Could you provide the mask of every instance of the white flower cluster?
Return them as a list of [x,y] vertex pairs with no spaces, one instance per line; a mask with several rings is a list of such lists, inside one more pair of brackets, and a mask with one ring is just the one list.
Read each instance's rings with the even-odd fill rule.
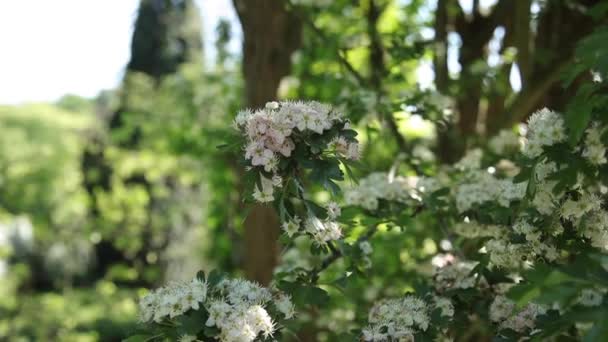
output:
[[440,315],[444,317],[453,317],[454,313],[454,306],[450,299],[443,297],[434,296],[433,299],[433,307],[440,310]]
[[517,269],[525,265],[529,265],[536,259],[541,258],[547,261],[554,261],[561,256],[551,236],[560,235],[564,228],[559,224],[549,226],[543,230],[530,223],[529,218],[520,217],[511,228],[511,232],[523,236],[525,240],[519,243],[512,243],[506,233],[487,241],[484,247],[485,251],[490,256],[490,266],[508,269]]
[[281,187],[282,183],[282,178],[276,174],[272,179],[269,179],[260,174],[260,180],[261,188],[256,184],[253,194],[255,200],[261,203],[272,202],[274,199],[274,187]]
[[[274,200],[273,194],[274,188],[281,186],[282,178],[277,174],[280,158],[287,158],[291,156],[298,143],[306,143],[305,140],[315,134],[319,135],[337,126],[344,130],[349,129],[349,124],[343,118],[342,114],[335,110],[330,106],[313,101],[309,102],[286,102],[268,102],[264,108],[255,111],[247,110],[239,112],[234,122],[234,126],[246,137],[245,157],[250,163],[252,167],[260,167],[266,172],[274,174],[271,180],[261,175],[261,188],[257,185],[253,197],[260,202],[269,202]],[[359,159],[359,146],[356,140],[339,135],[327,146],[337,157],[354,160]]]
[[548,240],[546,239],[541,240],[543,232],[538,228],[530,223],[527,218],[519,218],[512,227],[513,231],[524,236],[529,249],[533,256],[543,256],[546,260],[551,261],[557,259],[558,255],[556,248],[552,245],[548,244]]
[[478,170],[481,166],[483,156],[483,152],[480,148],[476,148],[467,151],[465,155],[454,165],[455,168],[462,171],[469,170]]
[[532,203],[534,207],[538,210],[538,212],[544,215],[552,215],[556,209],[558,199],[558,195],[555,194],[553,190],[557,182],[552,180],[547,180],[547,177],[556,172],[558,168],[555,162],[549,162],[545,160],[541,160],[536,166],[534,172],[537,181],[536,190]]
[[591,127],[587,129],[586,133],[585,144],[584,149],[582,155],[585,158],[591,163],[595,165],[599,165],[604,164],[608,162],[606,156],[606,146],[602,143],[601,138],[605,130],[601,128],[598,123],[593,123]]
[[494,322],[498,323],[500,329],[510,329],[521,333],[534,328],[537,316],[545,314],[547,310],[545,306],[533,303],[530,303],[520,310],[519,311],[515,309],[515,303],[503,295],[497,295],[490,306],[489,311],[490,319]]
[[412,198],[416,198],[416,188],[417,178],[413,177],[406,177],[398,176],[391,179],[387,173],[377,172],[371,174],[360,180],[359,184],[355,187],[345,190],[344,195],[345,202],[349,205],[354,205],[359,206],[368,210],[377,210],[380,200],[394,201],[403,203]]
[[[265,108],[254,111],[247,110],[239,113],[235,120],[235,126],[242,131],[248,139],[248,144],[246,148],[246,159],[251,160],[251,166],[262,166],[268,172],[273,171],[276,166],[278,156],[289,157],[295,148],[295,139],[302,135],[315,133],[320,134],[332,128],[335,124],[343,122],[342,114],[332,109],[332,107],[315,101],[307,102],[270,102],[266,104]],[[356,142],[347,142],[347,144],[356,144]],[[350,154],[345,157],[355,157]]]
[[340,227],[338,223],[334,221],[328,220],[322,221],[315,216],[310,216],[306,221],[305,229],[313,238],[313,239],[318,245],[322,245],[330,241],[338,240],[342,236],[342,232]]
[[576,225],[580,225],[580,219],[585,215],[591,212],[595,212],[601,210],[601,205],[602,201],[600,197],[596,194],[590,192],[584,191],[577,200],[570,198],[566,199],[562,204],[560,210],[560,215],[563,219],[573,221]]
[[217,287],[218,291],[216,296],[212,299],[206,307],[209,313],[209,318],[206,323],[207,326],[217,326],[221,332],[219,337],[221,341],[253,341],[261,334],[266,338],[273,335],[275,324],[266,310],[267,306],[272,302],[277,309],[288,319],[294,316],[294,308],[287,295],[279,294],[273,299],[271,291],[252,282],[238,279],[220,281]]
[[139,304],[140,308],[140,319],[143,323],[151,321],[160,322],[167,317],[172,318],[181,315],[191,309],[198,310],[202,303],[206,300],[207,294],[207,284],[198,278],[194,278],[189,282],[175,282],[151,292],[141,299]]
[[[340,136],[333,139],[328,145],[328,149],[334,152],[338,155],[350,160],[359,160],[361,153],[360,147],[358,143],[353,141],[348,141],[344,136]],[[347,122],[344,129],[348,129],[349,125]]]
[[467,180],[455,188],[455,200],[458,211],[462,213],[477,205],[492,201],[496,202],[503,207],[508,207],[512,201],[519,200],[523,198],[526,192],[527,182],[518,183],[514,183],[509,179],[498,179],[488,172],[481,170],[471,171],[467,174]]
[[608,251],[608,212],[604,210],[596,210],[586,215],[580,226],[582,236],[589,240],[591,245],[604,251]]
[[505,238],[496,238],[487,241],[484,247],[490,258],[490,266],[508,269],[515,269],[520,268],[522,264],[529,263],[532,258],[530,250],[526,246],[525,244],[514,244]]
[[206,324],[208,326],[217,326],[220,330],[219,340],[229,342],[254,341],[261,332],[265,338],[272,336],[274,329],[274,323],[266,310],[261,305],[254,305],[250,306],[240,305],[234,306],[224,302],[218,301],[210,302],[209,309],[210,317]]
[[581,305],[591,307],[598,306],[602,304],[604,296],[608,290],[604,289],[599,289],[587,288],[583,289],[576,299],[576,302]]
[[368,341],[387,341],[391,340],[402,341],[414,341],[414,333],[420,330],[426,331],[430,321],[429,311],[430,309],[428,304],[420,298],[415,296],[408,296],[401,299],[386,299],[376,302],[370,310],[368,317],[369,326],[362,330],[363,340]]
[[443,292],[450,289],[465,289],[475,287],[478,283],[484,283],[485,281],[476,273],[471,274],[478,262],[466,262],[462,261],[447,264],[446,266],[436,268],[433,276],[435,288],[440,292]]
[[340,239],[342,235],[341,229],[338,223],[333,220],[340,215],[340,209],[335,203],[331,202],[328,206],[328,217],[326,220],[322,220],[313,215],[309,215],[304,224],[304,230],[301,230],[302,224],[300,217],[296,216],[289,220],[283,222],[282,227],[283,231],[291,238],[300,232],[305,232],[310,234],[317,245],[322,245],[328,242]]
[[438,190],[444,186],[440,178],[436,177],[430,177],[422,176],[424,177],[419,177],[416,183],[416,189],[420,195],[427,195],[432,193]]
[[497,135],[491,138],[488,143],[489,149],[493,152],[498,155],[503,155],[506,153],[519,151],[521,146],[520,137],[512,130],[505,129],[500,131]]
[[289,220],[282,223],[282,228],[285,233],[291,238],[300,230],[301,225],[301,221],[299,217],[295,215],[295,217]]
[[[488,235],[494,237],[485,243],[484,250],[490,257],[490,262],[492,266],[509,269],[516,269],[529,264],[535,260],[541,258],[547,261],[555,261],[561,256],[554,240],[564,232],[564,228],[559,220],[548,224],[541,221],[534,223],[530,217],[520,216],[515,221],[510,230],[503,229],[496,234]],[[554,182],[550,181],[544,181],[545,173],[536,168],[536,177],[540,180],[532,205],[541,213],[547,215],[558,212],[562,220],[571,222],[575,226],[580,237],[586,239],[591,246],[604,250],[608,250],[608,212],[602,209],[603,200],[601,195],[587,190],[570,191],[567,197],[565,192],[556,195],[553,190]],[[523,236],[524,240],[518,243],[512,243],[508,232]],[[543,166],[541,169],[555,170],[555,165],[548,167]],[[458,228],[457,233],[466,232],[466,227]],[[466,237],[476,235],[475,231],[480,230],[476,228]]]
[[546,108],[544,108],[530,115],[528,122],[527,142],[524,147],[523,152],[526,156],[533,158],[537,157],[542,153],[543,147],[550,146],[563,141],[566,139],[564,122],[561,115]]
[[[210,314],[204,325],[211,327],[216,326],[220,331],[219,340],[223,342],[240,342],[253,341],[261,335],[267,338],[273,335],[275,328],[275,323],[265,308],[272,303],[277,311],[283,314],[285,319],[293,318],[295,312],[294,307],[288,295],[277,293],[274,297],[271,291],[256,284],[245,280],[222,280],[215,288],[209,288],[205,281],[195,278],[191,282],[170,284],[150,293],[140,301],[141,315],[141,320],[145,322],[152,321],[159,323],[167,318],[172,318],[184,314],[190,309],[197,310],[202,307]],[[186,341],[192,336],[183,336]]]

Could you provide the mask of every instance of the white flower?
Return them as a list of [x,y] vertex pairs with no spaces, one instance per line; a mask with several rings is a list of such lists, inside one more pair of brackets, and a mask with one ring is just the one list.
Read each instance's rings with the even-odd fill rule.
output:
[[198,341],[196,337],[196,336],[185,334],[184,334],[179,337],[178,342],[193,342]]
[[470,171],[467,176],[468,180],[457,186],[455,190],[455,197],[457,209],[462,213],[472,208],[476,205],[488,202],[493,201],[504,207],[508,207],[512,201],[519,200],[525,196],[527,182],[515,183],[508,179],[498,179],[486,171]]
[[441,312],[441,316],[450,317],[454,316],[454,307],[450,299],[443,297],[438,297],[434,296],[433,299],[434,304],[434,308],[439,309]]
[[204,302],[206,298],[207,294],[207,286],[206,282],[199,279],[195,277],[190,283],[189,289],[189,293],[187,295],[190,307],[197,310],[200,306],[197,304]]
[[256,184],[254,191],[253,196],[255,200],[261,203],[272,202],[274,199],[273,192],[274,194],[273,181],[267,178],[260,174],[262,189]]
[[535,196],[532,202],[534,206],[541,214],[548,215],[552,214],[554,211],[556,206],[555,201],[555,197],[552,191],[553,185],[556,183],[543,183],[538,185],[536,191]]
[[435,289],[442,291],[450,289],[465,289],[474,287],[478,283],[479,274],[471,274],[471,272],[475,267],[477,263],[475,262],[457,262],[455,263],[449,264],[439,268],[435,269],[434,276]]
[[527,137],[528,141],[524,148],[523,153],[529,157],[534,158],[541,154],[543,147],[553,145],[566,139],[564,124],[562,117],[558,114],[546,108],[544,108],[531,115],[528,121],[528,132]]
[[335,138],[328,144],[328,148],[331,150],[335,150],[338,154],[344,155],[347,153],[348,149],[348,142],[345,137],[341,136]]
[[225,302],[219,301],[213,301],[207,308],[209,315],[208,319],[205,324],[205,325],[210,327],[214,326],[218,323],[223,321],[225,317],[231,310],[231,306]]
[[489,312],[490,319],[495,322],[499,322],[504,320],[509,317],[510,317],[515,307],[515,303],[506,297],[501,295],[496,296],[490,307]]
[[169,317],[172,318],[182,315],[183,313],[187,311],[187,308],[176,294],[175,296],[167,297],[168,300],[164,303],[162,304],[169,306]]
[[274,329],[274,323],[271,318],[267,312],[261,305],[256,305],[249,308],[246,312],[246,320],[249,326],[251,326],[253,331],[256,332],[256,336],[261,331],[265,338],[272,336]]
[[279,103],[275,101],[270,101],[272,102],[268,102],[265,104],[265,108],[271,110],[275,110],[279,108]]
[[357,205],[372,211],[377,209],[379,204],[379,199],[404,203],[410,200],[417,198],[417,191],[416,186],[417,178],[413,177],[405,177],[397,176],[390,180],[387,173],[377,172],[370,174],[366,177],[360,180],[359,184],[355,187],[345,190],[344,195],[345,202],[349,205]]
[[607,251],[608,249],[608,213],[604,210],[595,210],[585,216],[584,223],[580,225],[580,234],[589,240],[592,246]]
[[152,320],[154,316],[155,311],[158,304],[158,299],[155,293],[152,292],[142,298],[139,303],[140,311],[140,322],[148,322]]
[[586,133],[585,146],[582,155],[590,162],[595,165],[599,165],[607,163],[608,161],[606,157],[606,148],[601,141],[601,137],[604,131],[597,122],[592,124],[590,128],[588,128]]
[[349,142],[345,156],[345,157],[350,160],[359,160],[361,155],[360,146],[357,142]]
[[274,302],[277,309],[278,310],[283,314],[285,319],[289,319],[294,317],[295,313],[295,308],[292,302],[291,301],[291,297],[288,295],[282,294],[278,296],[278,297]]
[[252,166],[258,166],[260,165],[265,166],[274,158],[274,154],[271,150],[266,148],[263,143],[259,142],[252,142],[247,146],[246,151],[246,158],[251,160]]
[[342,233],[338,223],[331,221],[326,221],[324,222],[314,216],[310,216],[306,222],[306,231],[311,234],[314,240],[318,245],[322,245],[330,241],[338,240],[341,237]]
[[562,204],[561,211],[561,216],[565,219],[580,219],[584,215],[589,212],[600,209],[601,203],[602,202],[598,196],[585,191],[578,200],[569,199]]
[[552,162],[548,162],[545,160],[543,160],[535,166],[535,173],[536,179],[540,182],[545,180],[548,176],[557,171],[557,166],[555,162],[551,161]]
[[277,175],[273,175],[272,179],[272,185],[275,187],[282,187],[282,177],[281,177]]
[[341,209],[339,205],[335,202],[329,202],[327,205],[327,213],[329,218],[333,220],[334,219],[335,219],[341,215]]
[[363,330],[363,339],[367,341],[386,341],[390,339],[399,341],[404,340],[413,341],[413,333],[419,330],[425,331],[428,327],[430,321],[428,304],[419,298],[414,296],[408,296],[402,299],[386,299],[376,302],[370,310],[368,316],[369,326]]
[[601,73],[593,70],[591,70],[592,79],[594,83],[599,83],[603,82],[603,79]]
[[368,241],[363,241],[359,243],[359,247],[364,255],[370,255],[373,251],[373,249],[371,245]]
[[521,333],[528,330],[532,330],[535,326],[536,317],[545,313],[546,309],[545,307],[534,303],[529,303],[528,305],[518,312],[509,317],[504,320],[500,321],[500,329],[510,329]]
[[285,232],[290,238],[294,235],[299,231],[301,222],[299,218],[299,217],[296,216],[291,220],[284,222],[283,221],[282,227]]
[[236,117],[235,117],[233,125],[238,129],[245,127],[248,119],[252,114],[251,110],[245,109],[247,110],[240,111],[238,112]]
[[196,278],[188,282],[182,282],[172,283],[155,291],[150,293],[141,299],[140,303],[140,320],[143,322],[148,322],[152,320],[159,322],[166,318],[167,316],[173,318],[183,314],[191,309],[197,310],[206,299],[207,291],[207,284]]
[[589,289],[583,289],[576,300],[580,304],[584,306],[588,306],[590,307],[594,306],[598,306],[602,304],[604,294],[606,293],[606,290],[599,290],[593,289],[587,288]]

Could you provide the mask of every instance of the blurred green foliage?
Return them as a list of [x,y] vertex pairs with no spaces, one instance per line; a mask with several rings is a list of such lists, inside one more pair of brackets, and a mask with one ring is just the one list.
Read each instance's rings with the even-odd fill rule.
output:
[[61,293],[42,293],[21,297],[15,308],[7,313],[14,315],[0,320],[0,339],[12,341],[62,341],[71,342],[104,341],[119,341],[127,335],[134,329],[137,312],[137,304],[132,290],[119,290],[113,282],[101,281],[90,288],[84,289],[67,289]]
[[[243,89],[239,57],[230,55],[226,47],[231,37],[231,27],[223,20],[218,28],[216,65],[202,67],[199,24],[196,20],[182,30],[174,27],[194,14],[188,6],[169,15],[171,26],[161,28],[170,38],[154,36],[158,44],[148,45],[146,30],[159,25],[154,16],[138,20],[141,32],[134,37],[134,48],[139,50],[119,89],[104,92],[92,101],[68,94],[53,104],[33,104],[0,107],[0,341],[116,341],[129,335],[135,327],[137,314],[136,301],[143,287],[152,287],[168,280],[192,277],[197,270],[217,268],[238,275],[242,261],[242,224],[249,210],[241,198],[245,188],[242,167],[233,152],[217,146],[233,141],[231,122],[242,103]],[[416,71],[422,63],[431,64],[436,43],[425,34],[434,27],[433,7],[428,1],[378,1],[383,13],[373,24],[385,50],[380,80],[374,80],[375,69],[371,57],[370,23],[366,21],[370,3],[335,0],[326,8],[289,6],[305,21],[302,48],[294,54],[291,75],[283,79],[277,93],[283,99],[312,99],[339,105],[354,123],[363,147],[363,166],[354,173],[364,175],[375,170],[392,170],[401,175],[421,174],[436,175],[442,160],[441,138],[454,132],[456,98],[467,93],[458,75],[452,75],[445,93],[419,87]],[[349,225],[350,243],[369,226],[378,224],[380,233],[373,237],[372,269],[339,260],[320,276],[318,287],[331,295],[326,310],[303,312],[288,330],[314,332],[320,341],[349,340],[339,333],[361,325],[372,302],[378,298],[396,296],[423,286],[422,279],[432,274],[431,257],[448,249],[440,247],[445,233],[437,229],[437,217],[427,213],[414,218],[400,217],[401,227],[394,227],[381,219],[344,211],[343,218],[357,223]],[[481,109],[489,109],[495,94],[510,104],[516,95],[505,80],[510,69],[480,59],[469,65],[484,76]],[[605,75],[606,63],[595,54],[607,37],[604,27],[579,44],[577,64],[564,77],[573,84],[590,65]],[[316,266],[320,259],[305,241],[296,241],[292,250],[284,251],[279,269]],[[571,139],[578,140],[586,124],[584,108],[595,96],[581,88],[578,103],[565,110],[572,124],[582,127]],[[472,338],[489,334],[482,324],[467,327]],[[184,39],[194,52],[185,59],[178,43]],[[498,53],[509,67],[514,59],[510,49]],[[329,195],[317,186],[312,195],[322,203]],[[468,134],[469,145],[490,136]],[[152,1],[143,0],[143,11],[151,15]],[[148,58],[149,47],[163,46],[152,58]],[[395,133],[405,137],[405,149],[395,138]],[[428,151],[426,160],[414,151]],[[463,139],[450,141],[452,145],[465,144]],[[391,119],[395,122],[396,132],[388,128]],[[157,3],[185,3],[166,0]]]

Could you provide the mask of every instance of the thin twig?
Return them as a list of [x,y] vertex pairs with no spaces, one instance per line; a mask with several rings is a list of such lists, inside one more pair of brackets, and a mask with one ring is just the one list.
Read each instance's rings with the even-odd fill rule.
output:
[[[311,273],[311,283],[317,283],[319,276],[319,274],[325,270],[330,266],[337,260],[343,256],[343,253],[337,248],[333,244],[329,243],[328,246],[331,252],[330,256],[324,259],[319,267],[315,268]],[[361,236],[356,241],[355,245],[368,240],[376,233],[377,229],[377,225],[373,225]]]
[[[291,12],[315,33],[324,43],[331,44],[333,43],[331,39],[320,29],[319,29],[309,17],[305,15],[302,15],[300,11],[296,11],[292,3],[288,0],[287,3]],[[336,55],[339,61],[355,79],[356,79],[360,86],[364,86],[367,87],[369,82],[359,73],[345,57],[342,53],[343,51],[340,49],[336,51]]]
[[[331,254],[326,258],[322,262],[320,266],[314,269],[311,273],[311,281],[313,284],[317,282],[319,278],[320,273],[324,271],[336,261],[343,256],[343,253],[332,244],[328,244]],[[364,241],[368,241],[378,230],[378,224],[372,226],[362,235],[356,240],[355,245],[357,245]],[[414,217],[418,215],[423,210],[424,206],[421,205],[416,207],[414,211],[409,217]]]

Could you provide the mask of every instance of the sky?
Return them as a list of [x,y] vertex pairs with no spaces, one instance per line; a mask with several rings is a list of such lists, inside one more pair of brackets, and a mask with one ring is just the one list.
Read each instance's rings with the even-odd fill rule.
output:
[[[130,55],[130,41],[139,0],[19,0],[15,1],[0,1],[0,104],[15,104],[27,102],[53,101],[68,93],[94,98],[101,90],[116,87],[121,79]],[[201,11],[207,60],[212,59],[213,43],[215,39],[215,26],[220,18],[228,18],[236,30],[239,26],[230,0],[196,0]],[[230,50],[238,51],[239,40],[235,39]]]
[[[130,41],[139,0],[0,0],[0,104],[18,104],[28,102],[54,101],[66,94],[74,94],[86,97],[95,97],[101,90],[114,88],[119,84],[130,56]],[[235,37],[228,48],[235,53],[240,50],[240,26],[230,0],[195,0],[201,12],[203,24],[203,37],[207,62],[213,60],[215,28],[221,17],[231,21]],[[422,87],[432,87],[433,71],[430,61],[422,62],[417,72],[418,79]],[[450,72],[459,68],[456,55],[448,50]],[[465,11],[472,6],[472,0],[459,0]],[[482,6],[491,6],[497,0],[481,0]],[[511,74],[512,81],[518,82],[517,73]]]

